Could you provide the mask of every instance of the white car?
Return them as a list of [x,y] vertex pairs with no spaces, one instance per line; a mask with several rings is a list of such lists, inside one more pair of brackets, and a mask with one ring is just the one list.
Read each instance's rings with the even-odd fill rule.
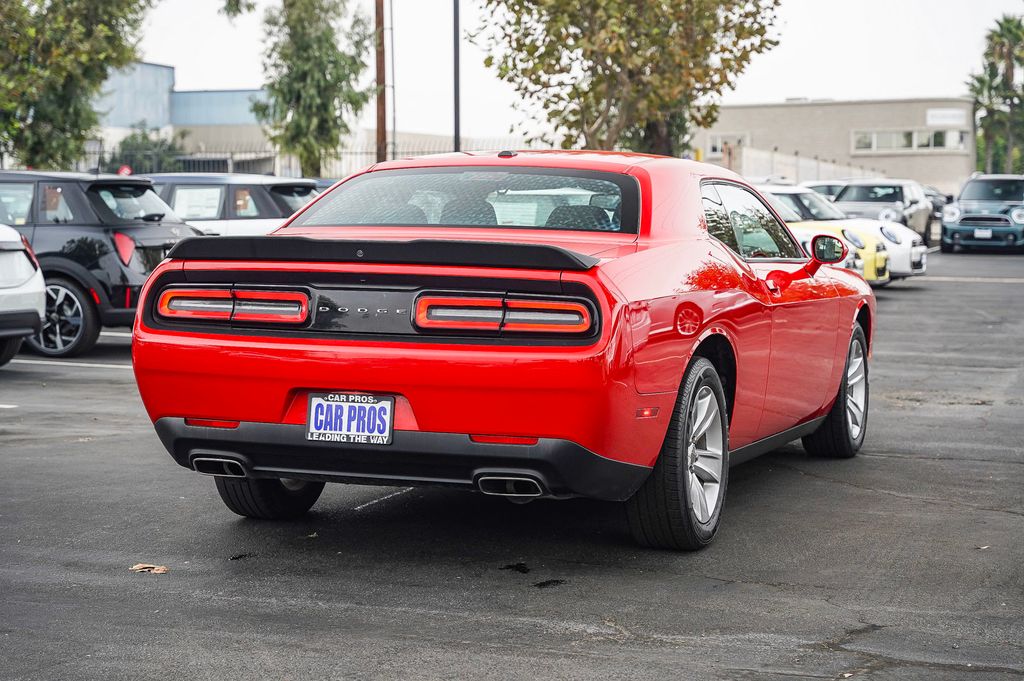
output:
[[43,277],[38,263],[28,243],[17,230],[5,225],[0,225],[0,366],[9,362],[19,350],[23,339],[40,331],[45,309],[45,289]]
[[926,274],[927,267],[927,249],[920,234],[900,223],[876,219],[848,218],[837,206],[809,187],[781,185],[765,185],[758,188],[762,193],[771,194],[806,221],[844,220],[844,226],[856,227],[878,235],[884,240],[889,256],[890,279],[899,279]]

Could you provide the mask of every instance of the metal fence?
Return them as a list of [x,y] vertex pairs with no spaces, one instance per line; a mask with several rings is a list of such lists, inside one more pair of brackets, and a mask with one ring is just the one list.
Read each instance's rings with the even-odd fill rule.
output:
[[753,181],[775,181],[799,183],[805,181],[860,178],[885,176],[884,172],[868,166],[842,164],[816,157],[809,157],[796,154],[787,154],[749,147],[740,147],[727,157],[728,162],[718,162]]

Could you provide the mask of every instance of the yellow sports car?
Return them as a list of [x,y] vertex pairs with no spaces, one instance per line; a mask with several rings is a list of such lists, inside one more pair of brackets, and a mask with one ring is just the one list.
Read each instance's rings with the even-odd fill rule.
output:
[[792,209],[777,198],[768,187],[760,187],[762,194],[788,225],[803,230],[840,236],[855,248],[857,256],[863,264],[862,275],[866,282],[873,286],[884,286],[890,282],[890,273],[888,263],[889,255],[881,237],[865,229],[854,220],[803,221]]

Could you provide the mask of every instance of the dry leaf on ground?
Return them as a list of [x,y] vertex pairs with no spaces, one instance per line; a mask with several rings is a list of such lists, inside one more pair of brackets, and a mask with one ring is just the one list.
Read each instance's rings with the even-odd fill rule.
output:
[[139,573],[146,572],[156,574],[166,574],[170,569],[166,566],[141,563],[138,563],[129,568],[131,572]]

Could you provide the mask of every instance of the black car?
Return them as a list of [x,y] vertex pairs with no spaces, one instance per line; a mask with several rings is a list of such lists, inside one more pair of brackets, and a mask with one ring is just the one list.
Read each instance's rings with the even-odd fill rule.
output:
[[91,350],[102,327],[131,326],[140,290],[150,272],[178,240],[200,233],[178,219],[154,190],[150,180],[131,177],[58,172],[0,171],[0,221],[13,227],[27,238],[36,254],[46,281],[46,317],[41,331],[27,340],[32,349],[47,356],[68,357]]
[[317,182],[309,179],[234,173],[165,173],[147,175],[154,183],[156,190],[181,218],[207,235],[216,236],[265,235],[279,228],[285,220],[317,195]]

